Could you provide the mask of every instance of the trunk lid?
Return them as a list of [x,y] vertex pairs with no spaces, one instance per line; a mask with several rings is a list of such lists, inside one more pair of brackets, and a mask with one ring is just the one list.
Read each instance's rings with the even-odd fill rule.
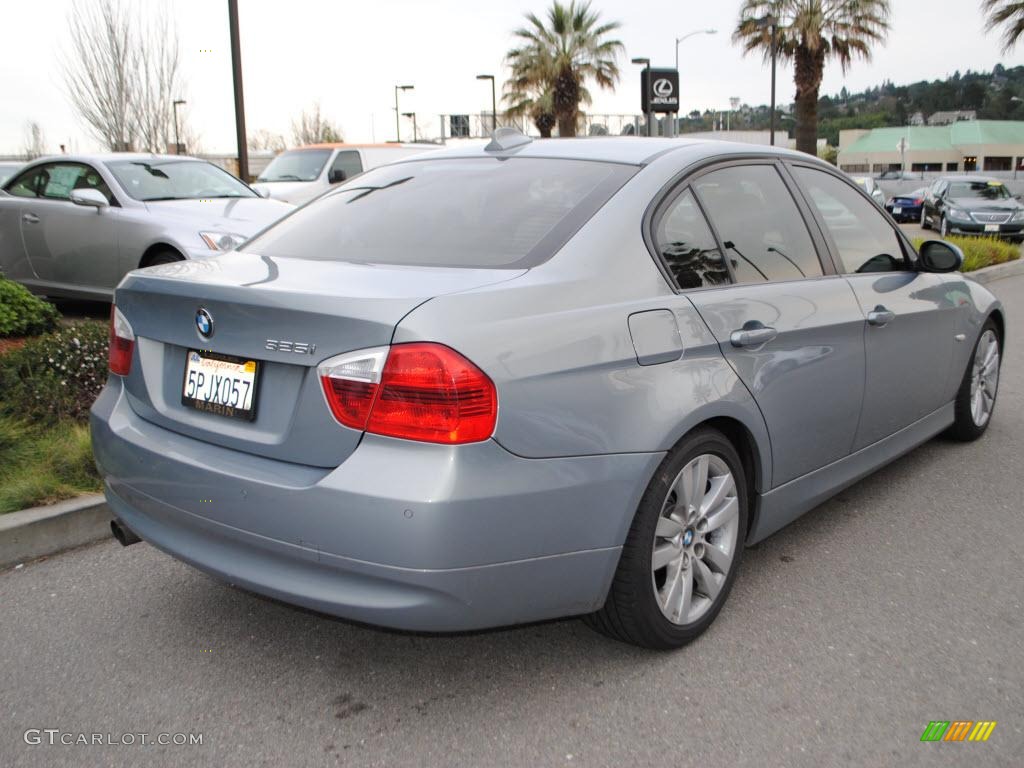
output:
[[[208,260],[179,262],[129,273],[116,291],[115,302],[130,323],[136,336],[136,358],[125,385],[132,410],[151,422],[205,442],[284,461],[322,467],[338,467],[357,446],[362,433],[338,424],[332,417],[322,393],[316,370],[318,362],[343,352],[389,344],[398,321],[429,298],[516,278],[526,270],[435,268],[374,265],[266,257],[250,253],[231,253]],[[202,350],[260,361],[255,393],[255,420],[243,421],[196,410],[181,403],[188,350]],[[213,334],[206,340],[197,332],[196,313],[202,307],[213,320]],[[281,351],[290,347],[279,343],[269,350],[267,341],[292,342],[291,348],[313,349],[309,352]]]

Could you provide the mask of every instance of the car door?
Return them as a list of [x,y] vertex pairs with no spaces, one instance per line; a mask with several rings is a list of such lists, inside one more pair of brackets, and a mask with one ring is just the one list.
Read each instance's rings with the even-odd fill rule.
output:
[[[774,161],[750,162],[713,167],[688,181],[655,225],[656,245],[679,284],[714,335],[723,354],[756,401],[764,417],[772,445],[772,486],[777,486],[848,455],[855,434],[863,392],[863,315],[847,283],[839,276],[826,273],[818,254],[825,244],[813,241],[802,211]],[[686,246],[685,236],[672,236],[668,223],[684,205],[700,209],[712,226],[714,248]]]
[[21,224],[25,200],[35,198],[43,175],[41,166],[34,166],[23,171],[5,185],[6,196],[0,197],[0,268],[7,277],[34,284],[36,276],[27,257],[21,230]]
[[[119,209],[109,187],[95,168],[80,162],[58,161],[42,165],[37,197],[24,199],[21,209],[20,224],[25,250],[32,267],[41,282],[72,291],[109,292],[118,282],[118,230]],[[100,209],[77,205],[70,200],[71,190],[83,188],[98,188],[107,198],[112,207]]]
[[894,226],[853,187],[838,175],[815,167],[796,165],[792,171],[819,219],[837,266],[853,290],[865,317],[863,328],[866,358],[866,382],[863,411],[853,449],[861,449],[915,422],[943,405],[945,385],[952,361],[956,308],[955,299],[941,276],[915,270],[911,254]]

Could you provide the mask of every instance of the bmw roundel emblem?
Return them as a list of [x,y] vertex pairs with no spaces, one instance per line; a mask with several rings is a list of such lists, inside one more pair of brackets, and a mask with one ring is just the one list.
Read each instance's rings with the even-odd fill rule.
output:
[[208,311],[204,308],[200,308],[196,313],[195,318],[195,323],[198,333],[204,338],[209,338],[213,335],[214,325],[212,317]]

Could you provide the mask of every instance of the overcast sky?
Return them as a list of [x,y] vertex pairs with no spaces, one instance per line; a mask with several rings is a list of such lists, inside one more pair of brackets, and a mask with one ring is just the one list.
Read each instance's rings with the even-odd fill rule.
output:
[[[490,87],[474,75],[505,73],[501,62],[524,11],[543,12],[548,0],[285,0],[239,0],[247,129],[265,129],[290,136],[290,120],[316,100],[351,142],[394,139],[393,85],[413,83],[416,90],[402,95],[402,111],[417,111],[422,133],[437,135],[437,114],[490,110]],[[768,69],[757,56],[743,57],[730,40],[740,6],[739,0],[593,0],[605,19],[621,21],[619,36],[626,48],[622,80],[614,92],[595,92],[593,113],[634,113],[639,111],[639,69],[628,62],[631,57],[650,57],[656,67],[674,63],[674,38],[696,29],[715,28],[718,34],[693,36],[680,46],[682,110],[727,109],[730,96],[752,104],[768,103]],[[52,151],[62,142],[81,152],[100,149],[72,110],[63,89],[58,57],[67,45],[71,0],[4,1],[0,85],[0,154],[21,152],[27,120],[40,121]],[[892,28],[885,46],[876,49],[872,62],[857,62],[845,77],[837,65],[827,64],[822,93],[836,93],[845,84],[852,92],[890,79],[897,83],[940,78],[957,71],[989,69],[998,62],[1011,66],[1024,63],[1024,43],[1005,57],[1000,54],[995,34],[985,35],[978,0],[892,0]],[[233,151],[234,131],[227,0],[168,0],[177,22],[190,118],[205,151]],[[779,103],[791,102],[793,91],[791,69],[779,69]],[[164,0],[135,0],[142,12]]]

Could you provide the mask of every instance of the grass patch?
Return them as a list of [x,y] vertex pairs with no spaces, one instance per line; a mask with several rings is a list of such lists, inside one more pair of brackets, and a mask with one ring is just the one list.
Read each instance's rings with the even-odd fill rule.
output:
[[42,425],[0,415],[0,514],[67,499],[83,493],[100,491],[101,483],[93,459],[88,426],[82,423],[62,422],[52,425]]
[[[964,263],[961,271],[965,273],[974,271],[986,267],[1007,262],[1021,258],[1021,250],[1020,246],[991,237],[977,237],[949,236],[944,239],[960,248],[964,255]],[[937,238],[914,238],[913,243],[916,250],[927,239]]]

